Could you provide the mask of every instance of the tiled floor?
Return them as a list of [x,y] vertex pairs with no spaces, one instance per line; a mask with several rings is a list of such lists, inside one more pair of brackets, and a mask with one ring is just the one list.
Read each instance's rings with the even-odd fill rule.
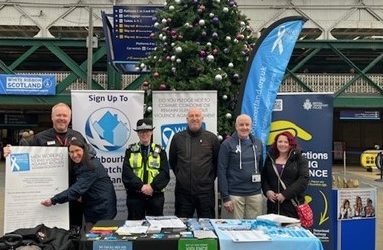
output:
[[[377,187],[378,193],[378,203],[377,208],[383,208],[383,199],[379,199],[383,190],[383,182],[374,181],[379,178],[377,169],[371,173],[360,167],[347,167],[345,174],[346,178],[358,179],[360,183],[360,187]],[[0,164],[0,217],[0,235],[4,234],[3,233],[3,223],[4,219],[3,215],[4,205],[4,185],[5,181],[4,170],[4,161],[1,161]],[[383,209],[377,209],[377,219],[376,242],[376,249],[383,249],[383,237],[378,237],[379,235],[383,235]],[[336,175],[344,176],[344,168],[342,167],[334,166],[333,170],[333,174]]]

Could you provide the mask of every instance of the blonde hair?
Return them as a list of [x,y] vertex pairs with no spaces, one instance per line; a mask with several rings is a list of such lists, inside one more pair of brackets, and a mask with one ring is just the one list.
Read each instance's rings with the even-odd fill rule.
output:
[[64,107],[68,110],[68,114],[70,118],[71,116],[71,109],[67,104],[63,103],[59,103],[55,105],[54,105],[51,110],[51,115],[52,119],[55,112],[56,109],[60,107]]
[[53,113],[56,108],[61,107],[65,107],[69,109],[70,110],[72,109],[69,107],[70,106],[64,103],[57,103],[57,104],[53,106],[51,110],[52,112]]

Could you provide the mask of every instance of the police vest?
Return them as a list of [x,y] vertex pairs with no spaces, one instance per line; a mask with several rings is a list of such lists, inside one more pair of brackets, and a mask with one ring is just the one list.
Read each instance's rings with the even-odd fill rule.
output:
[[159,174],[160,168],[160,164],[161,160],[160,157],[160,153],[162,150],[160,146],[153,143],[150,146],[150,151],[148,154],[146,162],[146,166],[143,165],[143,157],[142,157],[140,144],[136,143],[131,145],[131,153],[129,159],[129,163],[135,175],[139,178],[144,182],[144,173],[146,168],[148,179],[147,184],[152,183],[154,178]]

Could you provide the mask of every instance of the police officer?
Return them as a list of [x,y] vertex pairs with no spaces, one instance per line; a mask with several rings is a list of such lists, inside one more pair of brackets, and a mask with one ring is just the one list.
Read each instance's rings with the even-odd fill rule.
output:
[[144,219],[146,215],[151,216],[162,216],[164,203],[164,190],[170,179],[168,162],[165,150],[158,145],[151,142],[154,127],[151,119],[145,118],[137,121],[136,129],[135,130],[138,134],[139,142],[130,145],[126,150],[123,164],[122,179],[127,192],[128,220],[139,220]]

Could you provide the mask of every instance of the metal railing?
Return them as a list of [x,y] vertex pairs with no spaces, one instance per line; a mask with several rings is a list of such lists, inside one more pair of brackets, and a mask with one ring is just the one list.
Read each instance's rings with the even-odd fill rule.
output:
[[[307,74],[296,74],[296,76],[310,88],[314,92],[337,92],[351,80],[354,78],[355,74],[328,74],[324,73],[320,74],[309,73]],[[359,78],[345,90],[343,95],[380,95],[379,91],[373,86],[364,78]],[[303,86],[299,84],[297,80],[290,76],[284,80],[284,81],[279,91],[282,92],[308,92]],[[94,81],[98,82],[104,89],[108,89],[108,78],[107,73],[101,72],[94,72],[92,77]],[[87,89],[87,82],[78,77],[66,90],[82,90]],[[122,75],[121,82],[122,89],[124,89],[136,79],[140,75]],[[383,74],[367,74],[368,77],[379,86],[383,89]],[[72,72],[47,72],[43,74],[56,74],[57,84],[59,84]],[[24,73],[27,74],[42,74],[40,73]]]
[[[308,73],[310,74],[296,74],[296,76],[310,88],[314,92],[336,92],[338,91],[355,77],[355,74],[328,74],[324,73],[320,74]],[[357,80],[344,91],[343,95],[380,95],[379,91],[373,86],[369,84],[367,80],[363,78],[360,78]],[[290,76],[284,80],[279,92],[306,92],[305,88],[298,83],[297,80]],[[383,88],[383,74],[367,74],[368,77],[379,86]]]

